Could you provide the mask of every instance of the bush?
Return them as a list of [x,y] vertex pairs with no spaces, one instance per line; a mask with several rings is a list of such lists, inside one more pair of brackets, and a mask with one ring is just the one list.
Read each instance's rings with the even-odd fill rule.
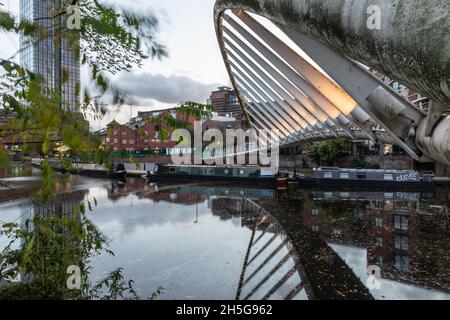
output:
[[319,142],[314,144],[311,149],[310,154],[314,156],[318,157],[322,160],[327,161],[334,160],[338,156],[344,154],[346,150],[345,147],[345,140],[339,138],[335,139]]

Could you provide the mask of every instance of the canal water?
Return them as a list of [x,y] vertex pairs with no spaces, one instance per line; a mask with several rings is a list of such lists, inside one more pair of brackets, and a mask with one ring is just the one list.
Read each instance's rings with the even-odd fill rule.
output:
[[[76,176],[57,183],[58,196],[52,207],[67,213],[73,205],[96,198],[97,205],[87,216],[107,238],[114,256],[102,255],[93,259],[91,279],[94,283],[119,266],[124,269],[125,278],[133,280],[140,297],[150,297],[155,290],[162,288],[160,299],[384,299],[450,299],[450,223],[449,216],[450,192],[444,189],[427,192],[316,190],[292,188],[287,192],[280,193],[273,190],[209,184],[167,185],[149,185],[142,179],[129,179],[125,182],[102,180]],[[49,206],[39,207],[31,200],[35,195],[22,184],[29,179],[30,185],[37,184],[35,171],[26,170],[14,174],[3,173],[0,182],[2,193],[9,189],[4,185],[17,187],[21,194],[0,201],[0,222],[24,222],[36,214],[44,214]],[[6,238],[0,238],[0,250],[6,245]]]

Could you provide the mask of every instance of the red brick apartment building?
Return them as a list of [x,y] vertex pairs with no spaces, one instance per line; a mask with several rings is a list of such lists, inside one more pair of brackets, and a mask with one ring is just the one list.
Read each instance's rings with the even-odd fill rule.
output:
[[[147,123],[137,128],[130,128],[127,124],[123,125],[113,120],[111,123],[107,125],[107,130],[105,142],[109,150],[116,152],[123,152],[139,150],[146,151],[150,150],[171,148],[175,147],[176,143],[169,140],[163,140],[159,130],[157,130],[155,124],[151,123]],[[167,125],[164,130],[168,132],[170,137],[171,132]]]
[[149,118],[160,116],[163,118],[170,115],[176,119],[187,122],[192,127],[196,119],[193,117],[177,111],[175,107],[170,109],[144,112],[139,112],[137,117],[133,118],[126,124],[119,124],[116,120],[109,123],[106,130],[97,134],[102,138],[103,142],[110,151],[119,152],[123,152],[139,150],[142,151],[170,149],[175,147],[176,143],[170,140],[172,131],[169,125],[162,120],[163,129],[168,133],[169,139],[164,140],[155,123],[148,121]]

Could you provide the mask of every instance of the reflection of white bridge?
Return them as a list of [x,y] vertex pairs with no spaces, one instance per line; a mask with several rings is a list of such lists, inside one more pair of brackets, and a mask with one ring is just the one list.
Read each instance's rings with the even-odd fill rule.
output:
[[[243,199],[242,207],[245,211],[254,215],[253,220],[252,233],[244,261],[243,267],[237,292],[236,300],[243,300],[258,299],[262,300],[275,299],[282,299],[286,300],[299,299],[307,299],[308,296],[305,291],[305,283],[302,279],[301,272],[301,266],[298,260],[296,250],[279,223],[266,211],[249,199]],[[259,229],[262,225],[266,226],[260,230]]]
[[[421,161],[436,160],[450,165],[450,116],[446,115],[450,108],[450,24],[447,0],[435,0],[419,1],[414,9],[400,0],[377,0],[369,3],[378,5],[381,15],[381,30],[367,28],[369,0],[217,0],[215,10],[215,19],[218,37],[226,66],[240,103],[253,127],[268,130],[275,128],[280,131],[279,142],[284,145],[306,140],[327,138],[339,136],[355,139],[368,139],[401,146],[412,158]],[[399,94],[372,74],[365,66],[372,68],[430,98],[432,102],[427,110],[422,109]],[[416,23],[419,16],[421,23]]]

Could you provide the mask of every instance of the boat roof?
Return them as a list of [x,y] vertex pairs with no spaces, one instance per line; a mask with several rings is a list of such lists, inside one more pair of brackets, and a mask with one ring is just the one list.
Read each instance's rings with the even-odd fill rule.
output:
[[379,173],[409,173],[416,172],[418,171],[412,170],[399,170],[379,169],[362,169],[348,168],[328,167],[318,167],[320,168],[315,168],[312,170],[317,171],[335,171],[350,172]]
[[255,165],[238,166],[236,165],[185,165],[165,164],[156,164],[160,166],[173,167],[177,167],[184,168],[182,167],[189,168],[215,168],[234,169],[270,169],[270,167],[263,167]]

